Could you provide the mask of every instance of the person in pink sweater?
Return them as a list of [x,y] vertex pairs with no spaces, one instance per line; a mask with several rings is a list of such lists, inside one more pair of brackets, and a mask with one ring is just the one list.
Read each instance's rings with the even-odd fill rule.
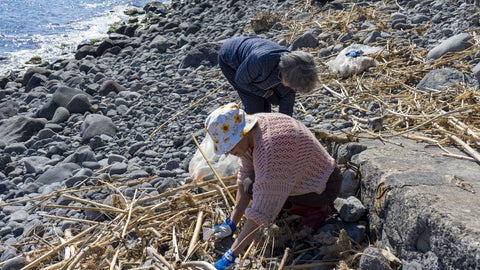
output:
[[259,113],[252,115],[248,115],[233,102],[214,110],[207,118],[204,126],[214,142],[214,149],[216,154],[231,154],[239,157],[239,170],[237,178],[238,188],[235,205],[231,215],[225,222],[215,228],[214,238],[220,239],[232,235],[244,214],[247,219],[241,231],[231,247],[214,266],[218,269],[224,269],[233,263],[235,259],[253,240],[255,236],[254,231],[260,226],[266,226],[273,221],[282,209],[288,213],[303,216],[299,229],[308,226],[315,229],[330,213],[330,206],[339,194],[343,177],[334,160],[306,126],[289,116],[279,113]]

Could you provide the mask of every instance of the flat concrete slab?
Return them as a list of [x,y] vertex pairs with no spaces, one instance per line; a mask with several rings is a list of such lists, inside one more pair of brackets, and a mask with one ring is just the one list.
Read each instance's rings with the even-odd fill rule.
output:
[[[376,140],[361,140],[359,144],[367,146],[366,150],[352,157],[353,162],[359,165],[362,176],[362,201],[369,210],[370,232],[377,245],[390,247],[395,255],[405,261],[418,261],[424,269],[480,269],[480,164],[472,161],[444,156],[445,151],[436,146],[426,144],[403,138],[391,138],[389,144]],[[466,155],[458,149],[448,148],[452,153]]]

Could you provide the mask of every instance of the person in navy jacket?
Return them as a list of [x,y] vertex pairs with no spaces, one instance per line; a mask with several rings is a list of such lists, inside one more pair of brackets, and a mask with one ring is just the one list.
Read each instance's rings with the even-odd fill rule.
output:
[[228,39],[222,46],[218,55],[218,63],[225,77],[238,93],[247,114],[251,114],[259,112],[271,112],[271,105],[279,105],[279,112],[292,116],[296,91],[307,93],[313,90],[318,80],[318,77],[313,57],[311,54],[301,51],[296,51],[292,52],[272,41],[255,37],[240,36]]

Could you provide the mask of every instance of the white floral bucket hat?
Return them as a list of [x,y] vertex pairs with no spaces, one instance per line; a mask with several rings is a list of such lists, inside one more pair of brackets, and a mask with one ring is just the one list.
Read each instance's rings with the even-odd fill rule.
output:
[[224,154],[228,151],[232,150],[235,146],[244,136],[247,133],[251,130],[257,121],[256,117],[252,115],[248,115],[235,103],[230,103],[213,111],[207,118],[205,122],[205,128],[211,137],[214,143],[214,152],[218,155]]

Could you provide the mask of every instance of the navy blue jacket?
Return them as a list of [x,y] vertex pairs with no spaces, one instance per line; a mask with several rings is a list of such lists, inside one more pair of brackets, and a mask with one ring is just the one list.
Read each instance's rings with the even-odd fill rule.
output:
[[239,91],[249,92],[261,97],[266,98],[270,95],[272,89],[276,89],[279,98],[280,112],[286,113],[292,115],[295,94],[294,90],[288,87],[282,86],[278,66],[281,55],[290,52],[285,48],[274,42],[264,39],[253,37],[247,37],[243,36],[229,39],[224,44],[220,50],[219,55],[219,60],[229,65],[235,72],[234,82],[233,86]]

